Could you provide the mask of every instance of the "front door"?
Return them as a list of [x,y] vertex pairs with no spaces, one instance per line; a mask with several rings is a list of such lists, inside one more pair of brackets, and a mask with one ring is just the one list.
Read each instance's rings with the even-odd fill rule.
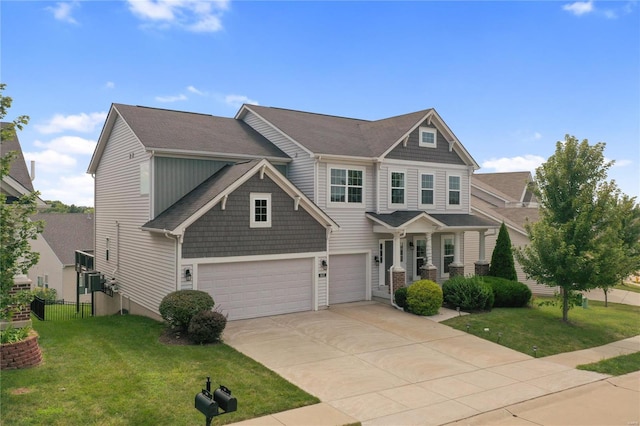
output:
[[[379,243],[380,258],[379,271],[379,281],[380,285],[391,285],[391,278],[390,269],[393,265],[393,240],[380,240]],[[402,239],[400,242],[400,257],[401,267],[406,270],[406,256],[405,254],[406,240]]]
[[422,266],[426,263],[426,239],[422,238],[414,238],[415,254],[415,258],[413,264],[413,270],[414,280],[418,280],[421,279],[421,270]]

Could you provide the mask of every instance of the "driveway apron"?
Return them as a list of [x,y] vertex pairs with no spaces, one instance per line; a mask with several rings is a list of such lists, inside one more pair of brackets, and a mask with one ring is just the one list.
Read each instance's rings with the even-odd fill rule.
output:
[[256,319],[229,322],[224,333],[225,342],[321,400],[326,405],[364,424],[436,425],[455,421],[548,394],[603,379],[609,376],[574,369],[568,366],[537,359],[424,318],[399,311],[387,305],[374,302],[359,302],[354,304],[335,305],[323,311],[297,313]]

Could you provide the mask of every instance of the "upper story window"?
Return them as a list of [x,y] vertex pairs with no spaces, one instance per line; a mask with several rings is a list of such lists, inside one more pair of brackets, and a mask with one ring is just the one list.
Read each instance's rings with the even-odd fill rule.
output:
[[433,174],[421,173],[420,176],[420,202],[421,206],[432,206],[435,204],[434,199],[434,184],[435,178]]
[[140,172],[139,177],[140,175],[139,185],[140,191],[140,195],[148,195],[150,192],[150,181],[149,162],[140,163],[139,168]]
[[271,194],[267,193],[250,193],[250,228],[266,228],[271,227]]
[[359,169],[352,169],[330,168],[330,203],[361,204],[363,201],[363,193],[364,171]]
[[448,176],[448,205],[460,205],[461,201],[461,180],[460,176]]
[[423,147],[427,147],[436,148],[437,146],[437,129],[429,127],[419,127],[419,146]]
[[391,200],[391,204],[402,205],[406,205],[406,173],[399,171],[392,171],[390,176]]

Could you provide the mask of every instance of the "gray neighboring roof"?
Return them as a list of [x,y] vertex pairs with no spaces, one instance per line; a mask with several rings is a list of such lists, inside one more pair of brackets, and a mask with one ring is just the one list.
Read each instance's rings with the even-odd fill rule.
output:
[[359,157],[377,157],[383,154],[396,142],[429,113],[433,109],[428,109],[385,119],[373,121],[341,117],[279,108],[250,105],[246,105],[248,109],[255,112],[312,152],[318,154],[339,155]]
[[[13,138],[3,140],[0,144],[0,157],[2,157],[11,151],[16,151],[17,155],[11,163],[9,171],[9,176],[19,183],[30,192],[34,192],[34,188],[32,182],[21,148],[20,143],[18,139],[17,134],[13,131]],[[1,122],[0,127],[5,128],[9,123]]]
[[472,181],[478,181],[494,189],[500,195],[504,194],[509,197],[509,201],[514,201],[518,202],[523,201],[523,197],[527,188],[528,183],[532,181],[531,173],[527,171],[525,172],[484,173],[480,173],[472,175]]
[[150,150],[182,151],[186,152],[236,154],[259,157],[270,157],[290,159],[286,154],[241,120],[202,114],[120,104],[112,105],[124,119],[143,145]]
[[32,216],[32,220],[43,220],[45,224],[44,230],[42,236],[61,262],[65,265],[75,265],[75,250],[92,251],[94,247],[94,217],[92,214],[78,213],[40,213]]
[[173,230],[188,219],[231,185],[238,180],[260,162],[260,160],[254,160],[246,162],[231,165],[227,165],[214,174],[160,214],[154,219],[143,225],[142,228],[148,230]]
[[423,211],[397,211],[387,214],[379,214],[368,212],[368,215],[394,228],[400,227],[417,217],[423,214],[443,224],[448,227],[487,227],[491,228],[499,226],[499,223],[489,220],[483,218],[478,216],[466,214],[430,214]]

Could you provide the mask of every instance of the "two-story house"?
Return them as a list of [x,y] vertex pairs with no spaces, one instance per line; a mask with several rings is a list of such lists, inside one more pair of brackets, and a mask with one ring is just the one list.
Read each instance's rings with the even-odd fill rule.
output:
[[[88,171],[95,176],[95,268],[117,281],[121,293],[112,299],[102,295],[98,310],[106,313],[121,309],[157,317],[159,303],[168,292],[191,287],[211,293],[217,305],[233,319],[326,308],[330,305],[393,295],[391,290],[424,276],[440,282],[455,274],[484,273],[489,269],[484,249],[486,232],[500,224],[471,213],[470,196],[471,175],[479,166],[433,108],[382,120],[371,121],[244,104],[233,118],[116,104],[111,107]],[[464,271],[464,234],[478,234],[474,271]]]

